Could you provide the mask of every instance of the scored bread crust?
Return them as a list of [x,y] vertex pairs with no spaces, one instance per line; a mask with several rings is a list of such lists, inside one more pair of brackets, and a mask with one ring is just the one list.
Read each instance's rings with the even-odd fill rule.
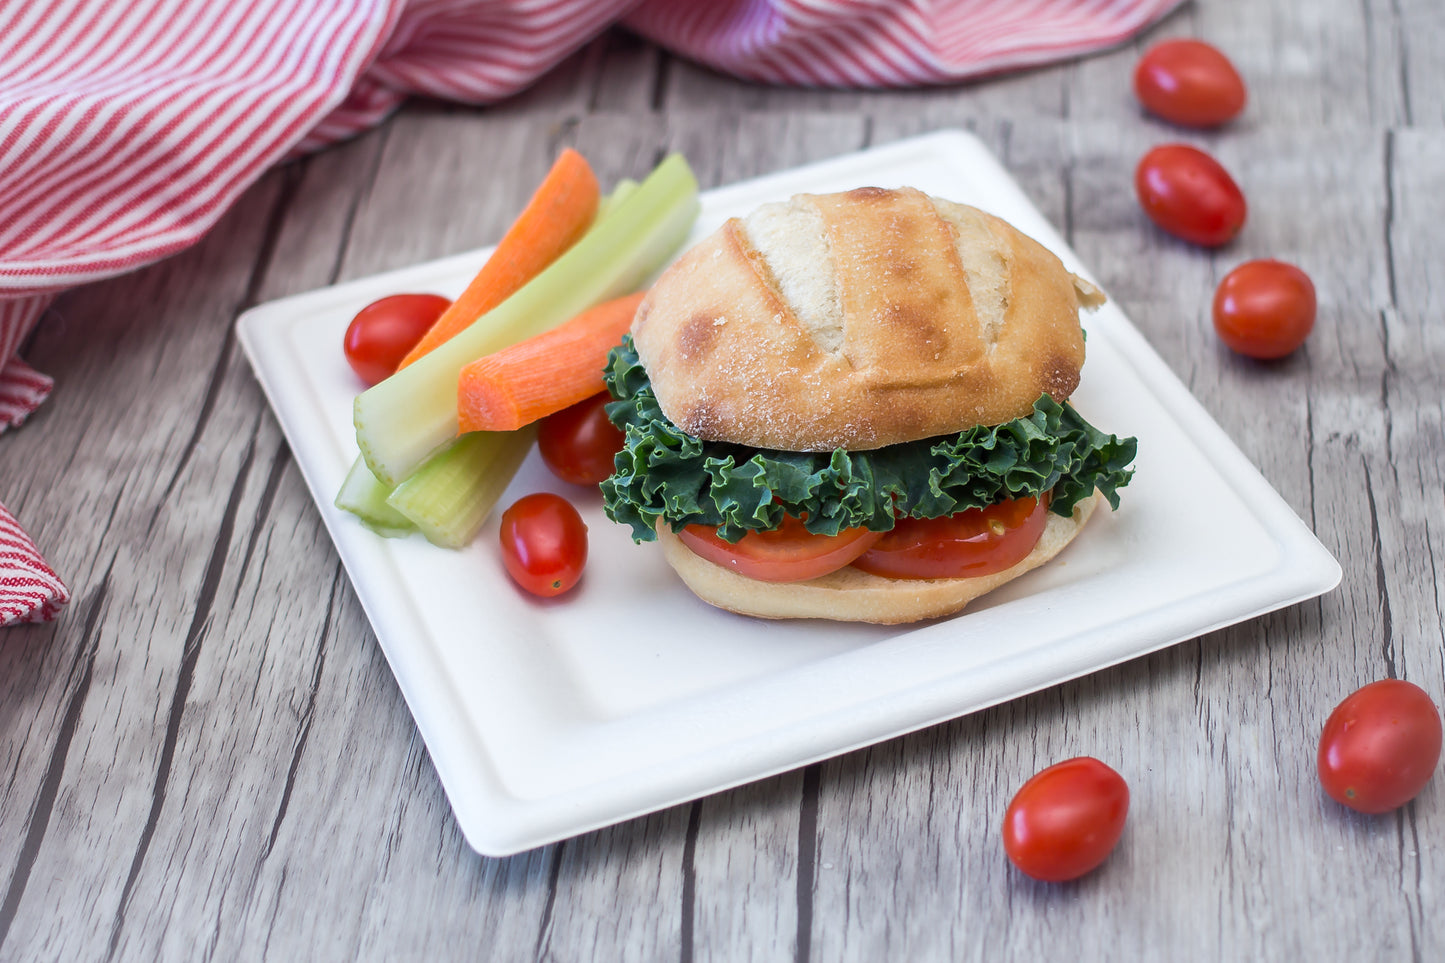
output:
[[728,222],[685,254],[652,287],[632,323],[634,342],[665,416],[684,431],[703,439],[790,451],[867,450],[1027,416],[1042,393],[1063,402],[1077,386],[1085,351],[1077,310],[1103,302],[1097,288],[1071,274],[1049,250],[993,215],[909,189],[861,188],[839,195],[801,195]]
[[1102,496],[1097,493],[1077,503],[1070,518],[1050,513],[1043,534],[1029,555],[1007,570],[976,578],[919,580],[886,578],[870,574],[850,566],[810,581],[785,583],[767,582],[747,578],[694,554],[665,524],[658,525],[658,538],[666,559],[693,593],[711,605],[743,615],[772,619],[805,618],[897,624],[956,614],[974,599],[1049,561],[1076,537],[1095,510]]

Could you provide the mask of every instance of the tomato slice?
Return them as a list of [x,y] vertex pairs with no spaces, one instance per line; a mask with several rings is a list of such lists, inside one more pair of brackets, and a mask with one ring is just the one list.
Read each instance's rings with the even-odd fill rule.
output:
[[863,528],[845,529],[835,536],[815,534],[807,531],[801,519],[786,515],[781,525],[774,530],[746,533],[737,543],[730,543],[719,537],[715,529],[698,525],[687,526],[675,532],[679,539],[697,555],[748,578],[771,582],[788,582],[812,579],[847,566],[885,534]]
[[894,528],[855,561],[854,566],[870,574],[899,579],[965,578],[988,575],[1010,568],[1029,554],[1041,536],[1047,521],[1047,497],[1029,496],[936,519],[900,518]]

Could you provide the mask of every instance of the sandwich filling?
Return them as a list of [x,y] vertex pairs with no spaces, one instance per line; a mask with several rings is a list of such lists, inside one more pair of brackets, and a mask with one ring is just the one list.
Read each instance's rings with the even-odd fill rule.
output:
[[1042,394],[1028,415],[999,425],[971,427],[960,432],[863,451],[797,452],[760,449],[696,438],[674,425],[663,413],[629,335],[610,355],[604,378],[615,400],[606,407],[611,421],[626,434],[625,446],[615,459],[615,473],[601,485],[607,516],[630,527],[635,541],[654,541],[660,523],[675,531],[696,525],[734,544],[749,533],[774,531],[791,519],[814,535],[835,536],[857,529],[888,533],[903,519],[940,519],[1031,498],[1047,502],[1047,510],[1068,518],[1079,502],[1098,492],[1115,508],[1119,489],[1128,484],[1137,440],[1106,434],[1088,423],[1072,406]]

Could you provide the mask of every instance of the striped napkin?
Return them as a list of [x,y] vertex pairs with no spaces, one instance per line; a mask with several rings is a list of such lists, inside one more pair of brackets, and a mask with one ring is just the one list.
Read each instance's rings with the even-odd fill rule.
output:
[[[412,93],[484,105],[519,91],[615,21],[688,59],[763,83],[844,87],[890,87],[944,83],[1074,56],[1119,43],[1178,4],[1180,0],[618,0],[250,0],[152,0],[142,5],[103,0],[21,0],[0,4],[0,431],[19,424],[47,397],[53,382],[24,364],[16,353],[58,290],[138,268],[192,244],[271,164],[343,140],[381,121]],[[0,624],[52,617],[69,594],[15,520],[0,504]]]

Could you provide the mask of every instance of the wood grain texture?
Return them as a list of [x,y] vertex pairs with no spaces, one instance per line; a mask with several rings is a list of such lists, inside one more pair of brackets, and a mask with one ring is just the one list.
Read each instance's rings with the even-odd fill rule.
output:
[[[1375,677],[1408,677],[1445,704],[1445,333],[1438,267],[1445,259],[1445,18],[1435,0],[1221,1],[1187,5],[1144,37],[1098,57],[959,86],[892,92],[775,90],[722,78],[617,31],[596,40],[519,98],[483,111],[419,102],[356,141],[269,173],[197,248],[141,272],[67,294],[41,325],[25,356],[59,380],[55,395],[24,429],[0,436],[0,497],[24,522],[75,592],[59,622],[0,634],[0,961],[205,959],[842,960],[1445,959],[1445,784],[1438,778],[1398,814],[1358,817],[1323,797],[1312,766],[1320,723],[1339,698]],[[467,848],[398,690],[231,329],[249,304],[494,242],[561,145],[581,148],[607,182],[644,173],[665,150],[683,150],[708,187],[942,127],[971,128],[992,148],[1174,370],[1345,566],[1341,588],[1321,598],[939,727],[505,860],[481,858]],[[1038,768],[1078,753],[1099,756],[1128,777],[1134,799],[1123,843],[1100,872],[1067,887],[1032,883],[1005,863],[997,829],[1010,794]],[[1205,253],[1164,236],[1141,218],[1130,186],[1135,159],[1164,139],[1201,144],[1234,171],[1250,200],[1249,226],[1232,246]],[[1267,255],[1300,263],[1318,284],[1321,317],[1305,350],[1277,364],[1248,363],[1219,346],[1207,310],[1216,283],[1237,262]],[[1143,116],[1128,89],[1134,61],[1149,41],[1175,35],[1211,38],[1233,54],[1251,87],[1249,112],[1222,132],[1185,132]]]

